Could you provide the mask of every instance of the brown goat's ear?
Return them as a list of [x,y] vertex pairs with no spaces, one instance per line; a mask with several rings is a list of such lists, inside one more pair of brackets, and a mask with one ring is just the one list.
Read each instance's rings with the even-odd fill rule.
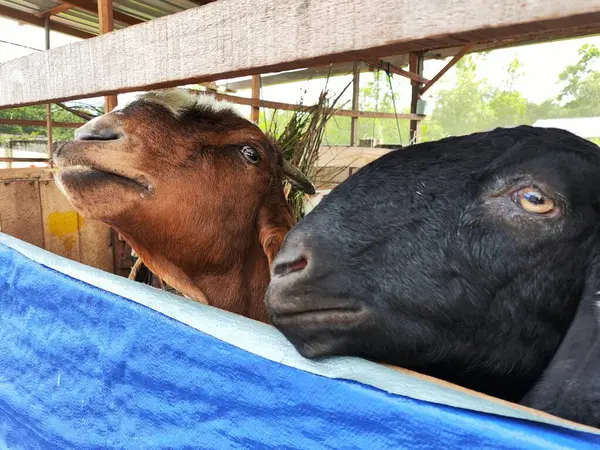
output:
[[268,197],[259,210],[257,221],[257,230],[260,243],[268,259],[269,267],[283,245],[284,238],[293,225],[293,221],[291,213],[286,201],[283,197],[283,192],[279,191],[277,195],[273,194]]

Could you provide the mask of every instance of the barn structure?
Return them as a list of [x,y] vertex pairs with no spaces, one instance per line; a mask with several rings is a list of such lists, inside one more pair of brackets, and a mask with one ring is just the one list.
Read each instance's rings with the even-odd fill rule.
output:
[[[579,0],[567,6],[534,1],[499,3],[489,1],[444,3],[429,1],[416,8],[408,2],[378,1],[295,2],[282,4],[236,0],[180,0],[139,2],[126,0],[0,0],[0,15],[46,28],[46,48],[50,48],[50,30],[83,38],[78,42],[0,64],[0,109],[37,104],[47,104],[47,122],[0,119],[0,124],[34,125],[47,127],[48,157],[52,150],[52,127],[79,127],[78,123],[58,123],[52,121],[50,103],[105,95],[106,111],[114,108],[117,102],[116,94],[155,88],[201,83],[213,96],[250,107],[252,119],[257,120],[260,108],[292,110],[298,106],[260,99],[261,87],[322,76],[354,73],[352,109],[338,109],[334,114],[352,118],[350,148],[327,150],[337,161],[354,159],[349,171],[338,174],[320,187],[327,190],[370,160],[390,150],[359,147],[357,129],[360,118],[390,118],[403,121],[410,129],[411,142],[419,141],[420,122],[426,118],[421,98],[465,53],[595,34],[600,31],[599,12],[595,1]],[[132,262],[127,245],[101,226],[80,223],[52,185],[50,197],[42,192],[51,176],[40,170],[33,169],[25,171],[1,171],[0,178],[6,182],[0,190],[1,227],[4,231],[72,259],[89,263],[115,273],[126,274]],[[359,81],[361,72],[377,69],[411,80],[411,111],[408,115],[358,110]],[[423,77],[424,60],[450,58],[445,67],[429,80]],[[251,88],[252,96],[247,98],[216,90],[215,81],[238,78],[227,85],[231,91]],[[62,235],[58,237],[48,229],[47,218],[54,213],[63,214]],[[0,164],[23,162],[43,165],[47,159],[18,156],[0,156]],[[21,212],[10,212],[7,197],[16,198]],[[24,212],[22,205],[29,205],[33,210]],[[25,216],[31,225],[23,226]]]
[[[406,121],[412,141],[419,141],[419,123],[425,119],[420,99],[465,53],[595,34],[600,33],[600,0],[573,0],[569,2],[550,2],[542,0],[429,0],[418,4],[404,0],[288,0],[280,3],[269,0],[171,0],[167,1],[97,0],[0,0],[0,15],[46,28],[46,50],[0,64],[0,109],[105,96],[106,111],[116,107],[116,94],[201,83],[216,97],[251,107],[252,118],[257,120],[260,108],[291,110],[297,105],[261,100],[260,87],[318,76],[353,72],[354,84],[352,108],[335,113],[352,118],[351,152],[361,154],[356,133],[358,120],[365,118],[392,118]],[[55,269],[52,274],[39,270],[59,284],[69,284],[72,276],[105,291],[106,295],[93,291],[100,304],[112,295],[126,296],[119,282],[95,283],[79,269],[73,271],[60,260],[49,259],[20,240],[107,272],[126,275],[133,261],[124,242],[103,224],[87,223],[75,213],[53,184],[52,175],[41,168],[0,170],[0,232],[19,238],[19,242],[4,237],[0,242],[30,260],[18,260],[19,267],[40,263]],[[599,444],[595,430],[503,405],[465,401],[458,395],[445,405],[503,415],[516,423],[525,420],[539,421],[534,427],[517,428],[481,443],[489,446],[504,439],[507,447],[549,425],[564,426],[569,439],[563,442],[555,430],[523,447],[540,448],[578,443],[582,448]],[[404,115],[358,110],[358,81],[362,72],[376,68],[411,80],[411,112]],[[252,98],[244,98],[215,90],[214,81],[242,78],[228,85],[232,90],[252,88]],[[84,40],[49,50],[50,30],[77,36]],[[445,67],[430,80],[423,77],[424,60],[451,58]],[[48,127],[48,157],[51,157],[52,127],[75,127],[79,124],[54,122],[49,113],[46,121],[26,124]],[[47,157],[36,159],[6,156],[0,162],[46,162]],[[432,430],[437,417],[448,418],[437,410],[428,412]],[[492,422],[460,416],[474,426]],[[308,373],[323,375],[317,369],[294,362]],[[421,400],[435,403],[435,395],[449,395],[447,390]],[[151,294],[142,294],[149,306],[156,305]],[[16,261],[5,252],[0,265]],[[145,312],[138,309],[131,314],[143,321]],[[164,314],[180,319],[175,307]],[[281,436],[270,436],[266,428],[263,434],[274,442]],[[232,345],[243,346],[243,334]],[[460,441],[446,436],[460,449]],[[387,391],[407,394],[410,389]],[[285,344],[273,344],[281,352]],[[578,432],[587,433],[579,442]],[[334,371],[332,377],[345,377]],[[375,153],[389,150],[368,149]],[[90,321],[84,327],[95,327]]]

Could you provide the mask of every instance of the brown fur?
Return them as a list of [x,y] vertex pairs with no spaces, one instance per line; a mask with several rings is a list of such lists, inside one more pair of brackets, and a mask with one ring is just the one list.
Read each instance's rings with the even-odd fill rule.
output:
[[[282,189],[282,158],[279,149],[257,126],[229,110],[217,110],[207,106],[198,105],[183,110],[177,116],[163,106],[141,98],[121,111],[110,113],[86,125],[78,134],[83,139],[107,130],[123,136],[119,139],[101,141],[78,139],[60,146],[55,153],[55,162],[61,169],[56,180],[74,206],[83,216],[105,222],[123,235],[150,270],[183,294],[199,301],[262,321],[268,321],[263,299],[269,280],[269,265],[281,247],[285,235],[293,225],[293,219]],[[256,166],[245,160],[238,151],[243,145],[251,145],[261,156]],[[105,171],[142,182],[143,186],[132,185],[110,176]],[[74,169],[78,164],[94,171]]]

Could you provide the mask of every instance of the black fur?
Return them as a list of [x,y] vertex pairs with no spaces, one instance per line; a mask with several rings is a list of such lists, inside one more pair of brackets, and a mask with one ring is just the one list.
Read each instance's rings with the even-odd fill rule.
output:
[[[599,426],[600,358],[600,352],[595,292],[600,290],[597,263],[600,253],[600,149],[592,143],[561,130],[522,126],[421,144],[387,154],[367,166],[332,191],[287,237],[284,246],[274,263],[273,278],[266,297],[272,321],[304,356],[355,355],[402,366],[511,401],[518,401],[584,423]],[[526,213],[511,197],[511,191],[528,186],[539,186],[561,211],[555,218]],[[302,256],[309,262],[305,269],[287,273],[285,267]],[[314,314],[316,309],[345,308],[356,314],[336,310]],[[555,370],[569,358],[569,370]]]

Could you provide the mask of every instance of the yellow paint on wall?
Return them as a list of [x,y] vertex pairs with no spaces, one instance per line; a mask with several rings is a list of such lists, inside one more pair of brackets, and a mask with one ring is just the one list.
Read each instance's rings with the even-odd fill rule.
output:
[[48,230],[50,234],[57,236],[65,236],[79,231],[80,225],[77,212],[73,211],[69,211],[67,212],[54,212],[48,215]]

